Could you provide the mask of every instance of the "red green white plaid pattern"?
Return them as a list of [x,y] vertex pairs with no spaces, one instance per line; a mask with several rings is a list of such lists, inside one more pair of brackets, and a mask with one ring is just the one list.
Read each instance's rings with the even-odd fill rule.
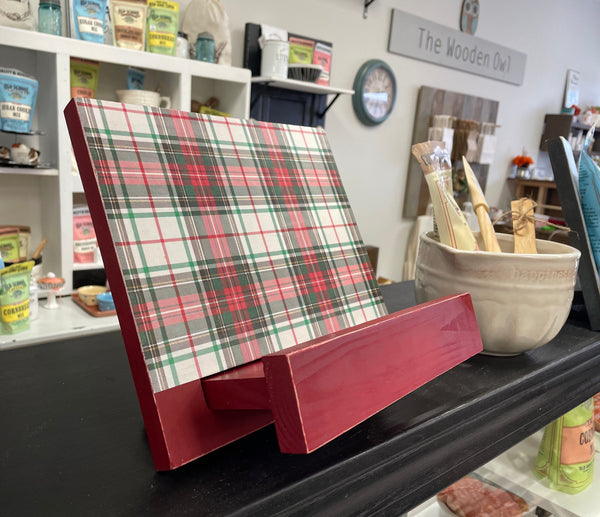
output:
[[98,184],[154,391],[158,392],[256,359],[266,354],[382,316],[386,313],[325,135],[320,129],[208,116],[86,99],[76,100]]

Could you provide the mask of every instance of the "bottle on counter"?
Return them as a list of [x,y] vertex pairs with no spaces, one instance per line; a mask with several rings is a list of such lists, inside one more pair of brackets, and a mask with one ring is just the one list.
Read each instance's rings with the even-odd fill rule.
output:
[[40,0],[38,11],[38,32],[55,35],[62,35],[62,17],[60,0]]
[[207,62],[214,63],[215,47],[213,35],[207,32],[203,32],[198,34],[195,47],[195,59],[198,60]]
[[176,56],[183,58],[189,58],[189,48],[188,35],[184,32],[179,31],[177,35],[176,46]]

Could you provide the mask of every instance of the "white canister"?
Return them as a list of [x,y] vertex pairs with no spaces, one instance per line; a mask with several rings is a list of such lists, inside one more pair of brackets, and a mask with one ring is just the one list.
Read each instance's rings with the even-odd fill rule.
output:
[[287,41],[275,40],[266,40],[262,49],[261,64],[261,76],[268,77],[287,78],[289,53],[289,44]]

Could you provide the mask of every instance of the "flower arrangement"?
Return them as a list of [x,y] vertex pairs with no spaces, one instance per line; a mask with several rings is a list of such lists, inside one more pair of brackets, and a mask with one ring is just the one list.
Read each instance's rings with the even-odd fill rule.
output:
[[533,159],[525,154],[521,155],[519,155],[514,158],[513,159],[513,164],[520,168],[526,168],[533,164],[534,163]]

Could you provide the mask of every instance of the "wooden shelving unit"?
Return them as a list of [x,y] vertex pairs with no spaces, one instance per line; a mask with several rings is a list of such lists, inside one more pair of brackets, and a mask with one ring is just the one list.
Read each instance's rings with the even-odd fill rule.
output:
[[80,178],[72,172],[71,145],[62,111],[70,99],[70,58],[77,57],[100,62],[96,97],[103,100],[118,101],[116,90],[126,88],[127,69],[132,66],[146,69],[145,84],[147,89],[154,89],[160,85],[162,94],[170,97],[174,109],[190,111],[192,99],[202,102],[213,96],[220,100],[219,109],[239,118],[247,118],[250,113],[251,73],[245,69],[127,49],[4,26],[0,31],[0,66],[18,69],[36,78],[39,83],[37,103],[33,113],[32,126],[36,130],[26,134],[14,134],[0,133],[0,145],[8,147],[17,140],[40,150],[40,161],[50,164],[46,168],[0,167],[0,224],[22,224],[32,227],[31,242],[37,245],[43,237],[48,239],[43,258],[44,272],[52,272],[66,279],[65,291],[72,289],[73,272],[82,268],[73,263],[73,235],[72,214],[73,204],[86,203]]
[[557,217],[562,217],[562,210],[560,204],[556,185],[553,181],[525,179],[514,179],[515,185],[515,195],[516,199],[524,197],[528,197],[534,200],[537,205],[535,209],[535,213]]

